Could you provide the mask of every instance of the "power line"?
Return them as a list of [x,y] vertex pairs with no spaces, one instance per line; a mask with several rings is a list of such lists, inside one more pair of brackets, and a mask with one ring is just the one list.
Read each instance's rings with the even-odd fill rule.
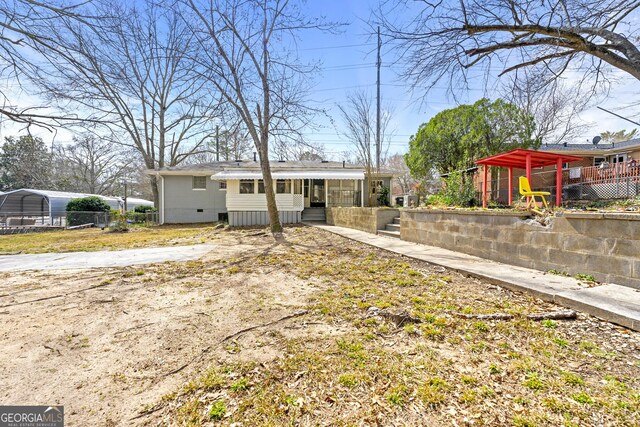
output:
[[306,48],[298,49],[302,51],[324,50],[337,49],[355,47],[359,47],[372,46],[376,44],[372,42],[370,43],[357,44],[341,45],[329,46],[325,46]]

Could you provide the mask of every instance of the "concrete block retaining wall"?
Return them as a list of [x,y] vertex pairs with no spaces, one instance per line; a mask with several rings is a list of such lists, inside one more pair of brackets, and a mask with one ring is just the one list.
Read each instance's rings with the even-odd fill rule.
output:
[[400,216],[400,209],[384,208],[354,207],[352,208],[332,207],[326,209],[326,220],[327,224],[355,229],[372,233],[376,233],[380,229],[384,229],[385,225],[391,223],[395,217]]
[[553,218],[551,224],[545,227],[530,219],[528,213],[485,211],[463,211],[404,209],[401,213],[401,236],[403,240],[440,247],[510,264],[546,271],[552,269],[564,271],[570,274],[590,274],[600,281],[629,286],[640,290],[640,215],[619,213],[565,213],[561,216]]

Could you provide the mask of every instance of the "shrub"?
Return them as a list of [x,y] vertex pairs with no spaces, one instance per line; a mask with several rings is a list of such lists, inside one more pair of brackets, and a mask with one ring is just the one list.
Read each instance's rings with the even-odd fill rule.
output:
[[381,186],[383,187],[380,187],[379,192],[377,198],[378,206],[388,206],[390,205],[389,200],[389,188],[385,186]]
[[111,209],[109,205],[105,201],[105,200],[97,196],[88,196],[90,197],[79,198],[73,199],[69,201],[66,207],[66,212],[109,212]]
[[157,209],[153,206],[142,205],[134,207],[134,211],[136,213],[142,213],[153,212],[157,212]]
[[476,204],[475,196],[475,191],[472,179],[469,177],[465,177],[462,172],[451,172],[447,178],[444,178],[445,183],[445,187],[442,193],[443,197],[449,205],[469,207]]
[[[111,209],[104,199],[97,196],[91,196],[87,197],[73,199],[69,201],[66,207],[67,215],[67,226],[73,226],[92,223],[95,224],[102,221],[107,222],[108,213]],[[105,213],[99,216],[90,212],[94,212]]]

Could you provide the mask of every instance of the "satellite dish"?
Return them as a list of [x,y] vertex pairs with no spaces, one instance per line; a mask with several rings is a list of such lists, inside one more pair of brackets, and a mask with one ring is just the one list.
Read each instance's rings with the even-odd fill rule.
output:
[[595,136],[592,141],[594,145],[597,145],[601,140],[602,139],[601,136]]

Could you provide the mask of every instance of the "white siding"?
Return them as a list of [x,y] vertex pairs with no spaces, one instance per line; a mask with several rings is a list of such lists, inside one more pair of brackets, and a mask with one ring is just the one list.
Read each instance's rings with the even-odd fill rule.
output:
[[[227,184],[226,205],[227,211],[267,211],[266,194],[239,194],[239,180],[228,180]],[[276,194],[276,202],[278,210],[283,211],[302,211],[304,208],[303,194],[289,194]],[[257,189],[257,184],[255,188]]]

